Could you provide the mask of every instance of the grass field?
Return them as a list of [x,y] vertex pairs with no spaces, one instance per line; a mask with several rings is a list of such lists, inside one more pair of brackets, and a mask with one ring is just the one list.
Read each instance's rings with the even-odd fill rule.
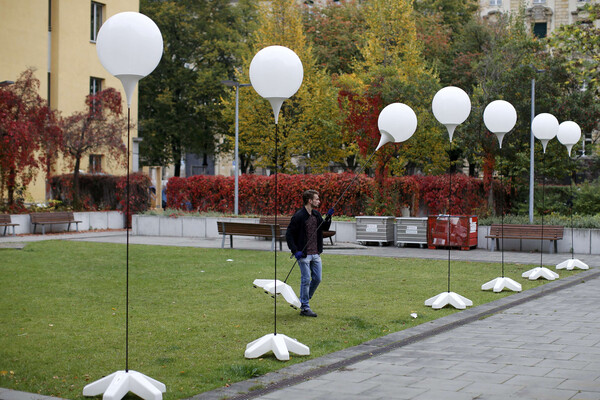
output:
[[[277,305],[277,331],[297,339],[311,348],[311,356],[292,356],[289,362],[279,361],[270,353],[259,359],[244,359],[245,344],[274,331],[274,301],[261,290],[251,287],[255,278],[273,278],[273,252],[149,246],[130,246],[130,282],[129,367],[167,384],[165,399],[180,399],[326,354],[453,313],[454,309],[433,310],[423,305],[424,300],[447,289],[447,262],[415,259],[378,258],[361,256],[323,255],[323,281],[311,303],[319,318],[302,318],[282,298]],[[23,250],[0,249],[0,387],[73,399],[81,399],[83,386],[115,371],[125,369],[125,249],[123,245],[58,241],[29,243]],[[500,264],[452,262],[452,290],[471,299],[475,306],[512,294],[508,292],[498,294],[480,291],[481,284],[500,275]],[[528,267],[506,264],[506,275],[520,282],[525,290],[546,283],[519,278]],[[287,252],[278,253],[279,279],[283,280],[292,265]],[[295,268],[288,282],[298,294],[299,270]],[[575,272],[561,271],[562,278]],[[415,320],[409,315],[414,312],[419,315]]]

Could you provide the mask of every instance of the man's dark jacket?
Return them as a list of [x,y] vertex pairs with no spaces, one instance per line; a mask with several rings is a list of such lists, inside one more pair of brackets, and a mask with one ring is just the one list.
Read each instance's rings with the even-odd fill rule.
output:
[[[299,251],[303,251],[303,256],[306,256],[305,248],[307,241],[306,222],[309,217],[309,214],[305,207],[301,207],[292,217],[286,231],[286,240],[290,251],[294,254]],[[317,231],[317,246],[319,255],[323,252],[323,231],[329,230],[331,223],[331,219],[329,216],[324,220],[319,212],[313,209],[311,214],[316,217],[318,230]],[[315,234],[314,232],[310,232],[310,234]]]

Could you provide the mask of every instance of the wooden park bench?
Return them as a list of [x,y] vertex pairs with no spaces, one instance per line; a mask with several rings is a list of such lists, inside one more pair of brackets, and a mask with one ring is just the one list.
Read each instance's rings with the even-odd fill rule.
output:
[[8,214],[0,214],[0,227],[4,227],[4,231],[3,236],[6,236],[7,230],[10,227],[12,227],[12,232],[13,236],[17,236],[15,234],[15,227],[20,225],[21,224],[13,223],[11,221],[11,216]]
[[69,231],[72,223],[76,224],[76,229],[78,232],[78,223],[83,222],[74,220],[74,216],[73,212],[67,211],[63,211],[61,212],[52,212],[34,213],[30,214],[31,222],[33,225],[33,234],[35,232],[37,225],[42,225],[42,234],[45,234],[45,225],[62,224],[68,224],[67,231]]
[[271,238],[271,250],[274,250],[275,246],[275,241],[279,240],[280,251],[282,249],[282,243],[283,235],[282,237],[280,226],[273,224],[255,223],[233,222],[217,221],[218,231],[222,236],[222,244],[221,248],[224,248],[226,236],[230,236],[230,248],[233,248],[233,235],[242,236],[249,236],[256,237]]
[[[282,236],[285,237],[285,233],[292,217],[290,216],[277,216],[277,223],[281,228]],[[259,220],[260,223],[275,224],[275,216],[261,216]],[[334,236],[337,231],[323,231],[323,238],[329,238],[332,246],[333,244],[332,236]]]
[[[500,249],[500,240],[502,236],[506,239],[520,239],[520,249],[522,252],[522,239],[548,240],[554,243],[554,253],[557,253],[557,241],[563,239],[564,226],[548,225],[529,225],[507,224],[491,224],[489,233],[486,238],[496,239],[496,247]],[[491,251],[494,251],[494,241],[492,241]]]

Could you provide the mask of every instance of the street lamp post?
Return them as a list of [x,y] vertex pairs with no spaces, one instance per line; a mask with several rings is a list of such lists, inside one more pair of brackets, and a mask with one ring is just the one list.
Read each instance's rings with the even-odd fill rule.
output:
[[235,87],[236,92],[235,109],[235,136],[234,157],[235,161],[234,170],[235,177],[234,180],[235,184],[234,193],[234,215],[238,215],[239,183],[238,179],[239,171],[238,147],[239,139],[239,88],[251,86],[251,84],[242,84],[236,81],[230,80],[225,80],[220,82],[226,86]]

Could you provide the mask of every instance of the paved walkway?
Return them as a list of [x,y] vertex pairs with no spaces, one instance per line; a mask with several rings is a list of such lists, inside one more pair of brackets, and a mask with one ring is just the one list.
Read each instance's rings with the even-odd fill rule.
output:
[[[577,256],[594,268],[576,275],[482,305],[319,358],[304,362],[261,377],[195,396],[194,400],[231,398],[236,399],[292,400],[325,399],[329,400],[378,399],[490,399],[545,399],[600,399],[600,278],[600,256]],[[324,250],[331,254],[344,254],[447,259],[448,251],[411,248],[367,247],[350,244],[337,244]],[[221,247],[220,239],[132,237],[129,243],[207,247]],[[125,232],[119,231],[62,235],[46,235],[46,239],[94,241],[125,243]],[[451,251],[451,260],[461,260],[499,262],[501,253],[483,250]],[[505,252],[505,262],[540,263],[540,254]],[[271,244],[266,241],[234,238],[234,248],[269,249]],[[0,388],[0,400],[42,399],[45,397]],[[542,262],[550,266],[571,257],[567,254],[545,254]],[[0,245],[40,239],[36,237],[0,238]],[[248,391],[260,384],[263,389]]]

